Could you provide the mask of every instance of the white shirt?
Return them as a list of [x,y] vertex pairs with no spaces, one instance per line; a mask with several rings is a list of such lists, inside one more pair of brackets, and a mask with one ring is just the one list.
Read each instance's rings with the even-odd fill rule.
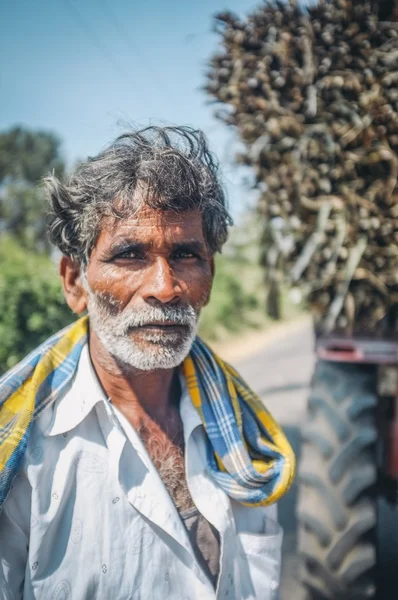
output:
[[276,508],[248,508],[230,499],[209,474],[207,467],[204,428],[192,404],[183,379],[180,409],[184,432],[187,482],[193,500],[199,511],[219,532],[221,545],[220,572],[216,592],[198,564],[183,523],[138,434],[122,415],[106,398],[98,381],[85,345],[74,378],[65,394],[50,408],[43,412],[33,425],[23,466],[5,503],[0,519],[0,600],[153,600],[276,599],[279,585],[282,531],[276,521]]

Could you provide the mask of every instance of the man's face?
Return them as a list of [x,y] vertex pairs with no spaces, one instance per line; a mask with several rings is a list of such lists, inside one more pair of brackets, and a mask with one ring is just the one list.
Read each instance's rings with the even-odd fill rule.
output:
[[188,353],[195,337],[199,312],[209,299],[213,275],[213,261],[204,238],[201,214],[197,210],[178,214],[170,211],[161,211],[144,207],[132,217],[105,222],[83,278],[83,285],[86,293],[91,328],[105,349],[121,363],[142,370],[172,368],[181,363]]

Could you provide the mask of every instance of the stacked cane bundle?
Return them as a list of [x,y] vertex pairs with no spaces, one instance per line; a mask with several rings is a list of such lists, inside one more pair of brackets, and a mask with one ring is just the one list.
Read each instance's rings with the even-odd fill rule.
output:
[[367,0],[323,0],[305,14],[295,3],[264,4],[244,22],[228,12],[217,16],[217,27],[222,37],[223,50],[211,59],[206,90],[226,107],[216,115],[235,128],[247,149],[237,160],[254,168],[258,185],[262,192],[259,208],[266,224],[264,236],[264,258],[272,289],[281,272],[288,276],[290,284],[299,287],[308,299],[324,330],[376,331],[397,308],[398,298],[398,23],[379,21],[378,5]]

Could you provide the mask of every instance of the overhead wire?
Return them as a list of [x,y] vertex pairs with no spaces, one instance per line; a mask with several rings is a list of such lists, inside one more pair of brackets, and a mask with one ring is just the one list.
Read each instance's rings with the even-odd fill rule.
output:
[[[101,38],[96,33],[90,26],[81,13],[71,1],[72,0],[64,0],[65,5],[69,10],[74,19],[79,26],[85,33],[87,36],[112,66],[115,71],[122,77],[125,83],[127,83],[134,88],[134,91],[137,91],[137,87],[131,79],[131,75],[119,64],[109,52],[106,46],[102,42]],[[149,97],[148,97],[149,102],[153,103]],[[140,87],[140,93],[143,91]]]
[[120,36],[133,52],[133,53],[137,55],[145,67],[147,71],[151,73],[153,79],[152,83],[154,83],[160,93],[164,96],[167,86],[162,81],[161,77],[155,71],[153,67],[137,45],[133,41],[121,22],[116,16],[110,8],[106,0],[99,0],[98,4],[101,8],[105,16],[111,23]]

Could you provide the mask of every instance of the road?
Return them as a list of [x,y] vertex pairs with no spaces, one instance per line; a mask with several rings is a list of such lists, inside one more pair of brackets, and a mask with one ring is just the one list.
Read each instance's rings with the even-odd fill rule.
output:
[[[313,337],[310,323],[306,322],[291,330],[287,330],[277,339],[265,344],[262,349],[246,359],[232,362],[252,388],[260,395],[268,409],[282,426],[298,458],[300,457],[300,428],[305,418],[306,406],[310,380],[314,365],[313,344]],[[376,600],[396,600],[398,596],[398,511],[394,513],[382,500],[379,504],[379,539],[382,567],[378,594]],[[295,509],[297,498],[297,482],[279,504],[279,518],[284,530],[283,563],[281,594],[281,600],[302,600],[303,594],[297,585],[298,563],[296,555],[296,530]]]
[[[260,396],[271,413],[282,426],[297,456],[300,449],[300,427],[304,420],[310,380],[314,364],[312,329],[310,323],[306,323],[291,333],[286,331],[281,338],[265,345],[262,350],[249,358],[236,363],[236,367],[245,379]],[[281,600],[299,600],[297,588],[297,575],[298,565],[295,553],[296,539],[295,507],[297,496],[297,484],[295,483],[290,491],[281,501],[279,507],[279,518],[284,529],[283,562],[283,569],[281,595]]]

